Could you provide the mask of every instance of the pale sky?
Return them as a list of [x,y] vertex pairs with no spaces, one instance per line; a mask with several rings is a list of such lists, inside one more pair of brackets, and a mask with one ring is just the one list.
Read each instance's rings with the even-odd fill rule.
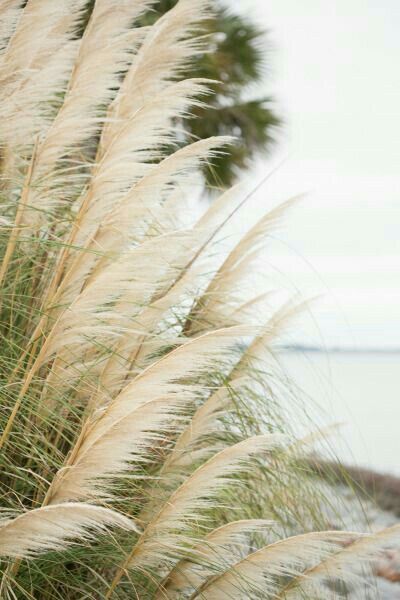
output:
[[322,294],[324,298],[314,312],[319,327],[304,332],[308,342],[322,338],[323,343],[363,347],[400,347],[400,74],[400,2],[396,0],[304,0],[235,0],[234,9],[243,11],[269,30],[273,49],[269,61],[272,71],[262,89],[276,98],[279,110],[287,124],[279,149],[270,160],[259,160],[254,169],[255,178],[261,179],[265,173],[284,159],[284,163],[258,194],[253,207],[248,213],[250,221],[260,205],[264,207],[302,192],[310,192],[286,222],[285,230],[271,251],[271,265],[290,289],[299,289],[306,295]]

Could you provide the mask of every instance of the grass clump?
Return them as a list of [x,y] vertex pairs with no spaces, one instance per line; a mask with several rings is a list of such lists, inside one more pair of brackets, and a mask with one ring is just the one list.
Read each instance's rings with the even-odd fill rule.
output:
[[287,393],[271,356],[274,340],[296,309],[291,305],[272,312],[268,293],[255,297],[246,281],[255,259],[286,205],[267,214],[215,265],[215,253],[225,224],[247,201],[241,186],[225,192],[199,219],[191,218],[198,168],[227,150],[230,138],[214,138],[198,141],[165,155],[181,138],[181,123],[208,95],[208,81],[180,78],[192,59],[205,49],[200,24],[210,14],[207,0],[182,0],[151,27],[135,27],[135,23],[151,6],[151,0],[97,0],[88,21],[86,0],[3,0],[0,5],[0,27],[1,255],[0,449],[2,513],[0,523],[1,597],[45,599],[118,598],[249,598],[334,597],[326,577],[352,579],[357,573],[355,566],[396,533],[394,529],[375,536],[324,530],[325,522],[313,481],[298,464],[303,444],[296,442],[280,408],[280,396]]

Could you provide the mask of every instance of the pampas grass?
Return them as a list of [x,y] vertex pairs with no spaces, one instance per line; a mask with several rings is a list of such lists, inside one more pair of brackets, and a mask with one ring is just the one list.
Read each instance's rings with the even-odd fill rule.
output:
[[224,250],[225,226],[249,199],[241,185],[222,194],[199,219],[191,216],[201,188],[200,166],[228,148],[231,138],[196,141],[174,152],[181,138],[183,122],[193,108],[206,101],[209,81],[180,78],[194,56],[207,49],[200,28],[210,9],[208,0],[183,0],[151,27],[135,28],[135,21],[152,6],[151,0],[97,0],[89,16],[86,0],[1,0],[0,9],[1,268],[0,437],[2,515],[0,519],[1,596],[5,598],[64,599],[98,598],[287,598],[298,597],[337,598],[331,580],[357,581],[358,565],[399,534],[396,528],[374,536],[326,531],[321,498],[301,459],[306,443],[295,439],[281,407],[282,396],[290,396],[273,358],[274,342],[301,306],[292,303],[272,310],[269,290],[254,292],[245,280],[261,254],[269,234],[293,201],[269,212],[230,250]]

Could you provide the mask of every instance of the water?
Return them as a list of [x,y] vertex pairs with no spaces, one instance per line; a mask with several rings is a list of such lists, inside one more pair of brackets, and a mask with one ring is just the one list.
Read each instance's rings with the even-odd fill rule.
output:
[[292,352],[283,354],[282,361],[294,382],[305,392],[307,406],[313,413],[313,419],[317,418],[319,423],[325,424],[342,423],[340,429],[330,436],[330,445],[341,460],[348,464],[355,464],[382,472],[400,475],[400,354],[392,353],[353,353]]

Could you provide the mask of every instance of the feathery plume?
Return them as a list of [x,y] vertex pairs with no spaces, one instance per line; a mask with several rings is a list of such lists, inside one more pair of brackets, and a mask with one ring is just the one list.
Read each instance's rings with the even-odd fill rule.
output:
[[287,585],[277,598],[293,599],[298,597],[299,590],[303,593],[317,595],[328,594],[326,580],[333,580],[337,579],[349,585],[357,585],[362,588],[363,570],[370,560],[375,559],[377,555],[386,546],[397,542],[400,535],[400,526],[396,525],[370,535],[357,536],[342,548],[306,570]]
[[199,588],[207,578],[215,575],[216,571],[222,571],[248,553],[250,534],[255,533],[260,534],[271,529],[275,523],[261,519],[249,519],[229,523],[220,527],[206,535],[204,539],[191,550],[191,558],[180,561],[169,574],[167,578],[162,584],[156,600],[161,600],[162,598],[177,599],[183,594]]
[[12,519],[3,519],[0,523],[0,556],[7,557],[31,557],[37,554],[52,550],[60,551],[75,540],[87,540],[110,527],[121,527],[127,530],[138,531],[132,521],[120,514],[107,508],[81,503],[64,503],[64,504],[44,507],[29,511]]
[[360,534],[332,531],[328,532],[318,532],[299,535],[273,543],[247,556],[237,563],[230,569],[205,583],[189,597],[193,600],[197,598],[210,600],[217,597],[222,599],[229,598],[240,600],[250,597],[255,597],[261,593],[274,598],[281,585],[279,578],[283,576],[294,576],[303,570],[309,561],[319,562],[340,548],[355,536],[359,538]]
[[191,522],[201,520],[201,512],[210,507],[218,494],[226,485],[234,485],[236,475],[250,469],[255,456],[260,455],[281,446],[283,442],[282,436],[278,434],[252,437],[219,452],[200,467],[176,490],[148,525],[124,564],[124,568],[150,569],[168,562],[168,552],[174,549],[176,554],[176,544],[184,541],[184,532],[189,530]]
[[190,386],[176,383],[181,379],[198,375],[206,370],[219,353],[225,351],[236,342],[238,336],[247,333],[243,327],[232,330],[217,331],[189,342],[168,354],[159,361],[151,365],[136,377],[98,416],[95,412],[93,423],[88,423],[85,438],[75,453],[74,460],[60,474],[52,489],[51,501],[58,503],[67,500],[80,499],[100,494],[101,487],[99,479],[116,475],[127,469],[133,460],[140,464],[146,457],[146,452],[152,446],[162,443],[168,431],[177,427],[172,416],[179,417],[188,402],[193,400],[194,392],[190,393]]

